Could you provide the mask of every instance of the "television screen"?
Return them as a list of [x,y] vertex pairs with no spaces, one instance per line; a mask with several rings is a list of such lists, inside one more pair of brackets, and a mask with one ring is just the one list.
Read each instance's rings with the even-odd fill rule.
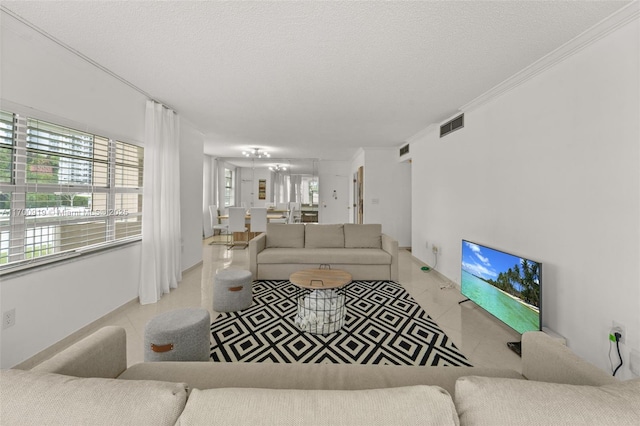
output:
[[463,295],[506,324],[521,334],[527,331],[541,330],[541,263],[497,250],[468,241],[462,240],[461,270],[461,291]]

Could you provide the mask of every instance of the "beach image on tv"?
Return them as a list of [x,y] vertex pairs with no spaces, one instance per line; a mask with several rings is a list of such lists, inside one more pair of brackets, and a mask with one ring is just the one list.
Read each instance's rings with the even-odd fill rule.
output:
[[540,282],[541,264],[537,262],[526,259],[463,240],[462,245],[462,252],[461,291],[463,295],[520,333],[540,329]]

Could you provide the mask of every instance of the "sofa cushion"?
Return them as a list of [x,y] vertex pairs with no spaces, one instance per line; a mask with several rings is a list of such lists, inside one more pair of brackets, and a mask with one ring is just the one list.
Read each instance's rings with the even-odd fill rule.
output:
[[344,248],[344,228],[343,224],[307,224],[305,227],[305,248]]
[[457,379],[455,390],[455,401],[461,425],[497,424],[510,425],[640,425],[640,379],[633,380],[602,386],[583,386],[510,379],[470,376]]
[[304,248],[305,240],[305,224],[286,224],[268,223],[267,226],[266,247],[291,248]]
[[151,381],[134,381],[98,378],[81,378],[50,373],[16,370],[0,370],[0,401],[2,425],[113,425],[117,424],[146,425],[174,425],[185,406],[187,395],[186,384]]
[[345,248],[381,248],[381,224],[344,224]]
[[291,364],[260,362],[244,362],[240,363],[228,362],[141,362],[130,367],[118,378],[130,380],[149,380],[187,382],[190,388],[204,389],[229,387],[318,390],[357,390],[420,385],[436,385],[443,388],[453,395],[457,378],[465,376],[476,375],[496,377],[523,378],[517,371],[503,368],[465,367],[446,368],[433,366],[420,366],[369,364]]
[[318,264],[337,264],[380,265],[390,265],[392,260],[391,255],[380,249],[338,249],[318,248],[301,250],[297,249],[277,248],[272,248],[264,250],[257,255],[257,264]]
[[458,425],[458,418],[450,395],[444,389],[433,386],[413,386],[407,387],[350,391],[232,388],[201,390],[194,389],[177,424],[181,426],[216,424],[228,426],[239,425],[343,425],[347,426],[360,425]]

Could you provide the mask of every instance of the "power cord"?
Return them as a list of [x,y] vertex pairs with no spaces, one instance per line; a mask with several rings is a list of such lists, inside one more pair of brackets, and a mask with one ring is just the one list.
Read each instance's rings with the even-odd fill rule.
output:
[[613,376],[615,376],[618,370],[622,367],[623,363],[623,359],[620,350],[620,341],[621,335],[619,332],[615,332],[614,334],[616,345],[618,355],[620,363],[619,364],[615,369],[614,371],[613,366],[613,362],[611,358],[611,351],[612,347],[611,343],[614,340],[610,339],[610,343],[609,358],[611,367],[613,371]]
[[[425,266],[421,267],[422,272],[431,272],[431,271],[436,269],[437,265],[437,262],[438,258],[437,253],[434,253],[435,261],[433,267]],[[450,282],[448,284],[440,286],[440,290],[445,289],[453,288],[453,284],[454,283]]]
[[[430,270],[435,270],[437,266],[438,260],[438,253],[436,252],[434,252],[435,261],[433,267],[432,266],[429,270],[427,266],[427,270],[429,271]],[[440,286],[440,290],[452,288],[453,287],[453,283],[449,282],[448,284]]]
[[433,266],[432,267],[428,266],[425,266],[421,267],[421,270],[424,272],[430,272],[431,270],[435,270],[437,265],[437,253],[434,253],[435,258],[435,262]]
[[449,289],[454,287],[453,282],[449,282],[448,284],[440,286],[441,291],[442,290],[445,289]]
[[610,364],[610,368],[613,373],[614,369],[613,362],[611,357],[612,343],[611,338],[609,341],[610,348],[609,346],[609,353],[608,353]]

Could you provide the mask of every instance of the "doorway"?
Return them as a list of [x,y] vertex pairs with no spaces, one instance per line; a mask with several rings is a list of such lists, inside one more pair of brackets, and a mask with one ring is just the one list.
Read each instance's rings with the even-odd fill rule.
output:
[[354,184],[353,191],[354,196],[353,209],[353,223],[358,224],[363,224],[364,207],[363,186],[363,181],[364,167],[360,166],[357,171],[354,175],[353,184]]

